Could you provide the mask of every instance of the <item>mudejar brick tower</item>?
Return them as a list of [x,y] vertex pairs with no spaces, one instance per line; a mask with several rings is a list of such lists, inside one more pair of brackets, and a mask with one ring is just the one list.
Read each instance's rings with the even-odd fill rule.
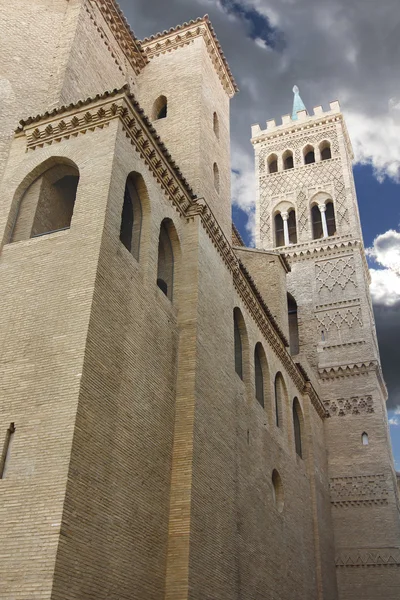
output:
[[309,116],[295,88],[294,111],[278,125],[269,121],[265,130],[253,125],[257,186],[257,248],[246,248],[231,223],[229,102],[238,89],[207,16],[141,41],[137,40],[114,0],[22,0],[1,8],[0,239],[0,598],[6,600],[262,600],[396,600],[400,583],[400,534],[398,486],[392,460],[385,407],[386,391],[381,372],[351,164],[351,145],[338,102]]

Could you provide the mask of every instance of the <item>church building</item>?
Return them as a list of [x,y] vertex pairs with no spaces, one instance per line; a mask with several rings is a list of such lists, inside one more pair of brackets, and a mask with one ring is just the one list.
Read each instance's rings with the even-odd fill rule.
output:
[[14,600],[398,600],[400,585],[400,480],[394,469],[386,410],[387,393],[381,369],[352,165],[353,151],[339,102],[307,111],[295,85],[293,113],[251,128],[256,174],[256,248],[245,247],[231,217],[230,100],[239,91],[208,16],[138,41],[115,0],[21,0],[0,6],[0,290],[0,599]]

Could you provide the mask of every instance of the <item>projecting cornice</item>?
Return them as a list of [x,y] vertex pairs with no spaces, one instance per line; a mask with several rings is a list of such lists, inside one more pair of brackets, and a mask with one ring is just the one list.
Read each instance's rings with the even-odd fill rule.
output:
[[250,275],[238,259],[232,247],[231,241],[227,239],[204,198],[197,198],[150,122],[129,90],[125,87],[68,106],[64,106],[20,122],[17,135],[26,137],[28,152],[72,138],[89,134],[97,129],[107,128],[112,120],[117,119],[122,123],[123,131],[165,194],[182,217],[188,220],[199,217],[204,228],[232,275],[235,288],[250,314],[284,367],[300,393],[308,394],[311,402],[322,419],[327,415],[320,399],[303,370],[295,364],[287,350],[287,340],[265,304],[261,295]]
[[[148,60],[139,42],[130,27],[126,19],[115,0],[87,0],[87,8],[91,6],[97,6],[104,19],[110,28],[119,46],[137,75],[148,62]],[[96,18],[91,15],[94,20]]]
[[212,62],[222,84],[229,97],[233,97],[238,90],[238,88],[208,16],[208,15],[177,26],[167,31],[161,32],[154,35],[141,41],[141,44],[146,55],[150,59],[165,53],[187,45],[197,37],[203,37]]

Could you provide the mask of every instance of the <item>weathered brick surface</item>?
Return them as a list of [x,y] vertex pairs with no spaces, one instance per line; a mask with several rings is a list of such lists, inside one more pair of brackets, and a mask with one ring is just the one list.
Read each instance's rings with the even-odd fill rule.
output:
[[[398,503],[370,302],[345,132],[338,121],[329,131],[337,136],[336,164],[341,165],[345,194],[339,198],[344,221],[341,243],[332,249],[310,239],[305,226],[298,245],[283,250],[292,269],[266,242],[264,222],[262,250],[231,249],[229,173],[229,100],[233,86],[206,20],[186,26],[184,41],[174,31],[159,39],[162,49],[137,67],[124,42],[126,33],[112,0],[41,3],[38,12],[28,12],[35,35],[28,53],[17,27],[19,9],[6,11],[9,37],[0,61],[4,64],[7,116],[2,122],[0,232],[0,286],[3,294],[0,315],[0,444],[12,422],[16,426],[5,478],[0,480],[0,597],[5,600],[151,600],[300,598],[334,600],[397,598],[399,557]],[[80,180],[70,229],[31,239],[40,193],[47,201],[41,205],[47,215],[53,196],[41,175],[56,164],[63,174],[79,170]],[[168,96],[168,116],[154,125],[199,199],[193,198],[126,93],[110,95],[25,124],[11,142],[10,132],[19,119],[120,86],[127,82],[148,115],[160,93]],[[119,240],[125,184],[130,173],[142,175],[142,222],[138,261]],[[299,306],[300,353],[292,358],[239,265],[238,258],[249,273],[279,327],[288,335],[286,292],[292,292]],[[168,218],[174,255],[173,302],[156,286],[160,224]],[[243,382],[234,370],[233,308],[242,314]],[[255,398],[254,348],[259,341],[264,349],[264,409]],[[295,452],[292,407],[295,396],[301,406],[302,459]],[[280,427],[276,425],[274,379],[281,371],[285,386]],[[283,485],[283,510],[279,512],[271,480],[275,468]],[[326,182],[328,166],[316,167],[310,194]],[[214,188],[213,162],[219,163],[220,192]],[[11,44],[22,60],[10,65]],[[213,111],[219,117],[219,138],[213,130]],[[363,431],[369,434],[369,446],[360,443]],[[142,47],[153,50],[155,41],[146,40]],[[290,188],[284,201],[298,197]],[[258,203],[258,223],[265,207]],[[168,40],[178,47],[164,49]]]

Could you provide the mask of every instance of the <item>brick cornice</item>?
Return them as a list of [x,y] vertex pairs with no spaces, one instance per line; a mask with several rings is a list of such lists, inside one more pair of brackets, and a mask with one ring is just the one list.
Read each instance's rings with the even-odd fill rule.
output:
[[115,0],[87,0],[90,5],[96,5],[110,28],[122,51],[134,70],[137,75],[148,62],[148,60],[139,42],[130,28],[126,19]]
[[63,139],[84,135],[99,128],[107,127],[112,120],[117,119],[122,123],[123,131],[179,214],[186,219],[200,218],[202,225],[232,274],[234,286],[254,320],[300,392],[308,395],[314,407],[322,419],[326,416],[325,408],[305,373],[293,361],[286,348],[287,341],[265,304],[262,297],[250,275],[241,263],[233,250],[231,242],[225,236],[210,208],[204,199],[196,197],[152,125],[132,94],[126,88],[115,90],[75,104],[58,108],[50,112],[20,122],[17,134],[27,136],[27,151],[33,151],[37,148],[58,143]]
[[161,32],[154,35],[141,41],[141,44],[146,55],[149,59],[182,47],[188,44],[197,37],[203,37],[205,43],[212,62],[222,84],[229,97],[233,97],[238,90],[238,88],[210,21],[208,15],[177,26],[167,31]]

